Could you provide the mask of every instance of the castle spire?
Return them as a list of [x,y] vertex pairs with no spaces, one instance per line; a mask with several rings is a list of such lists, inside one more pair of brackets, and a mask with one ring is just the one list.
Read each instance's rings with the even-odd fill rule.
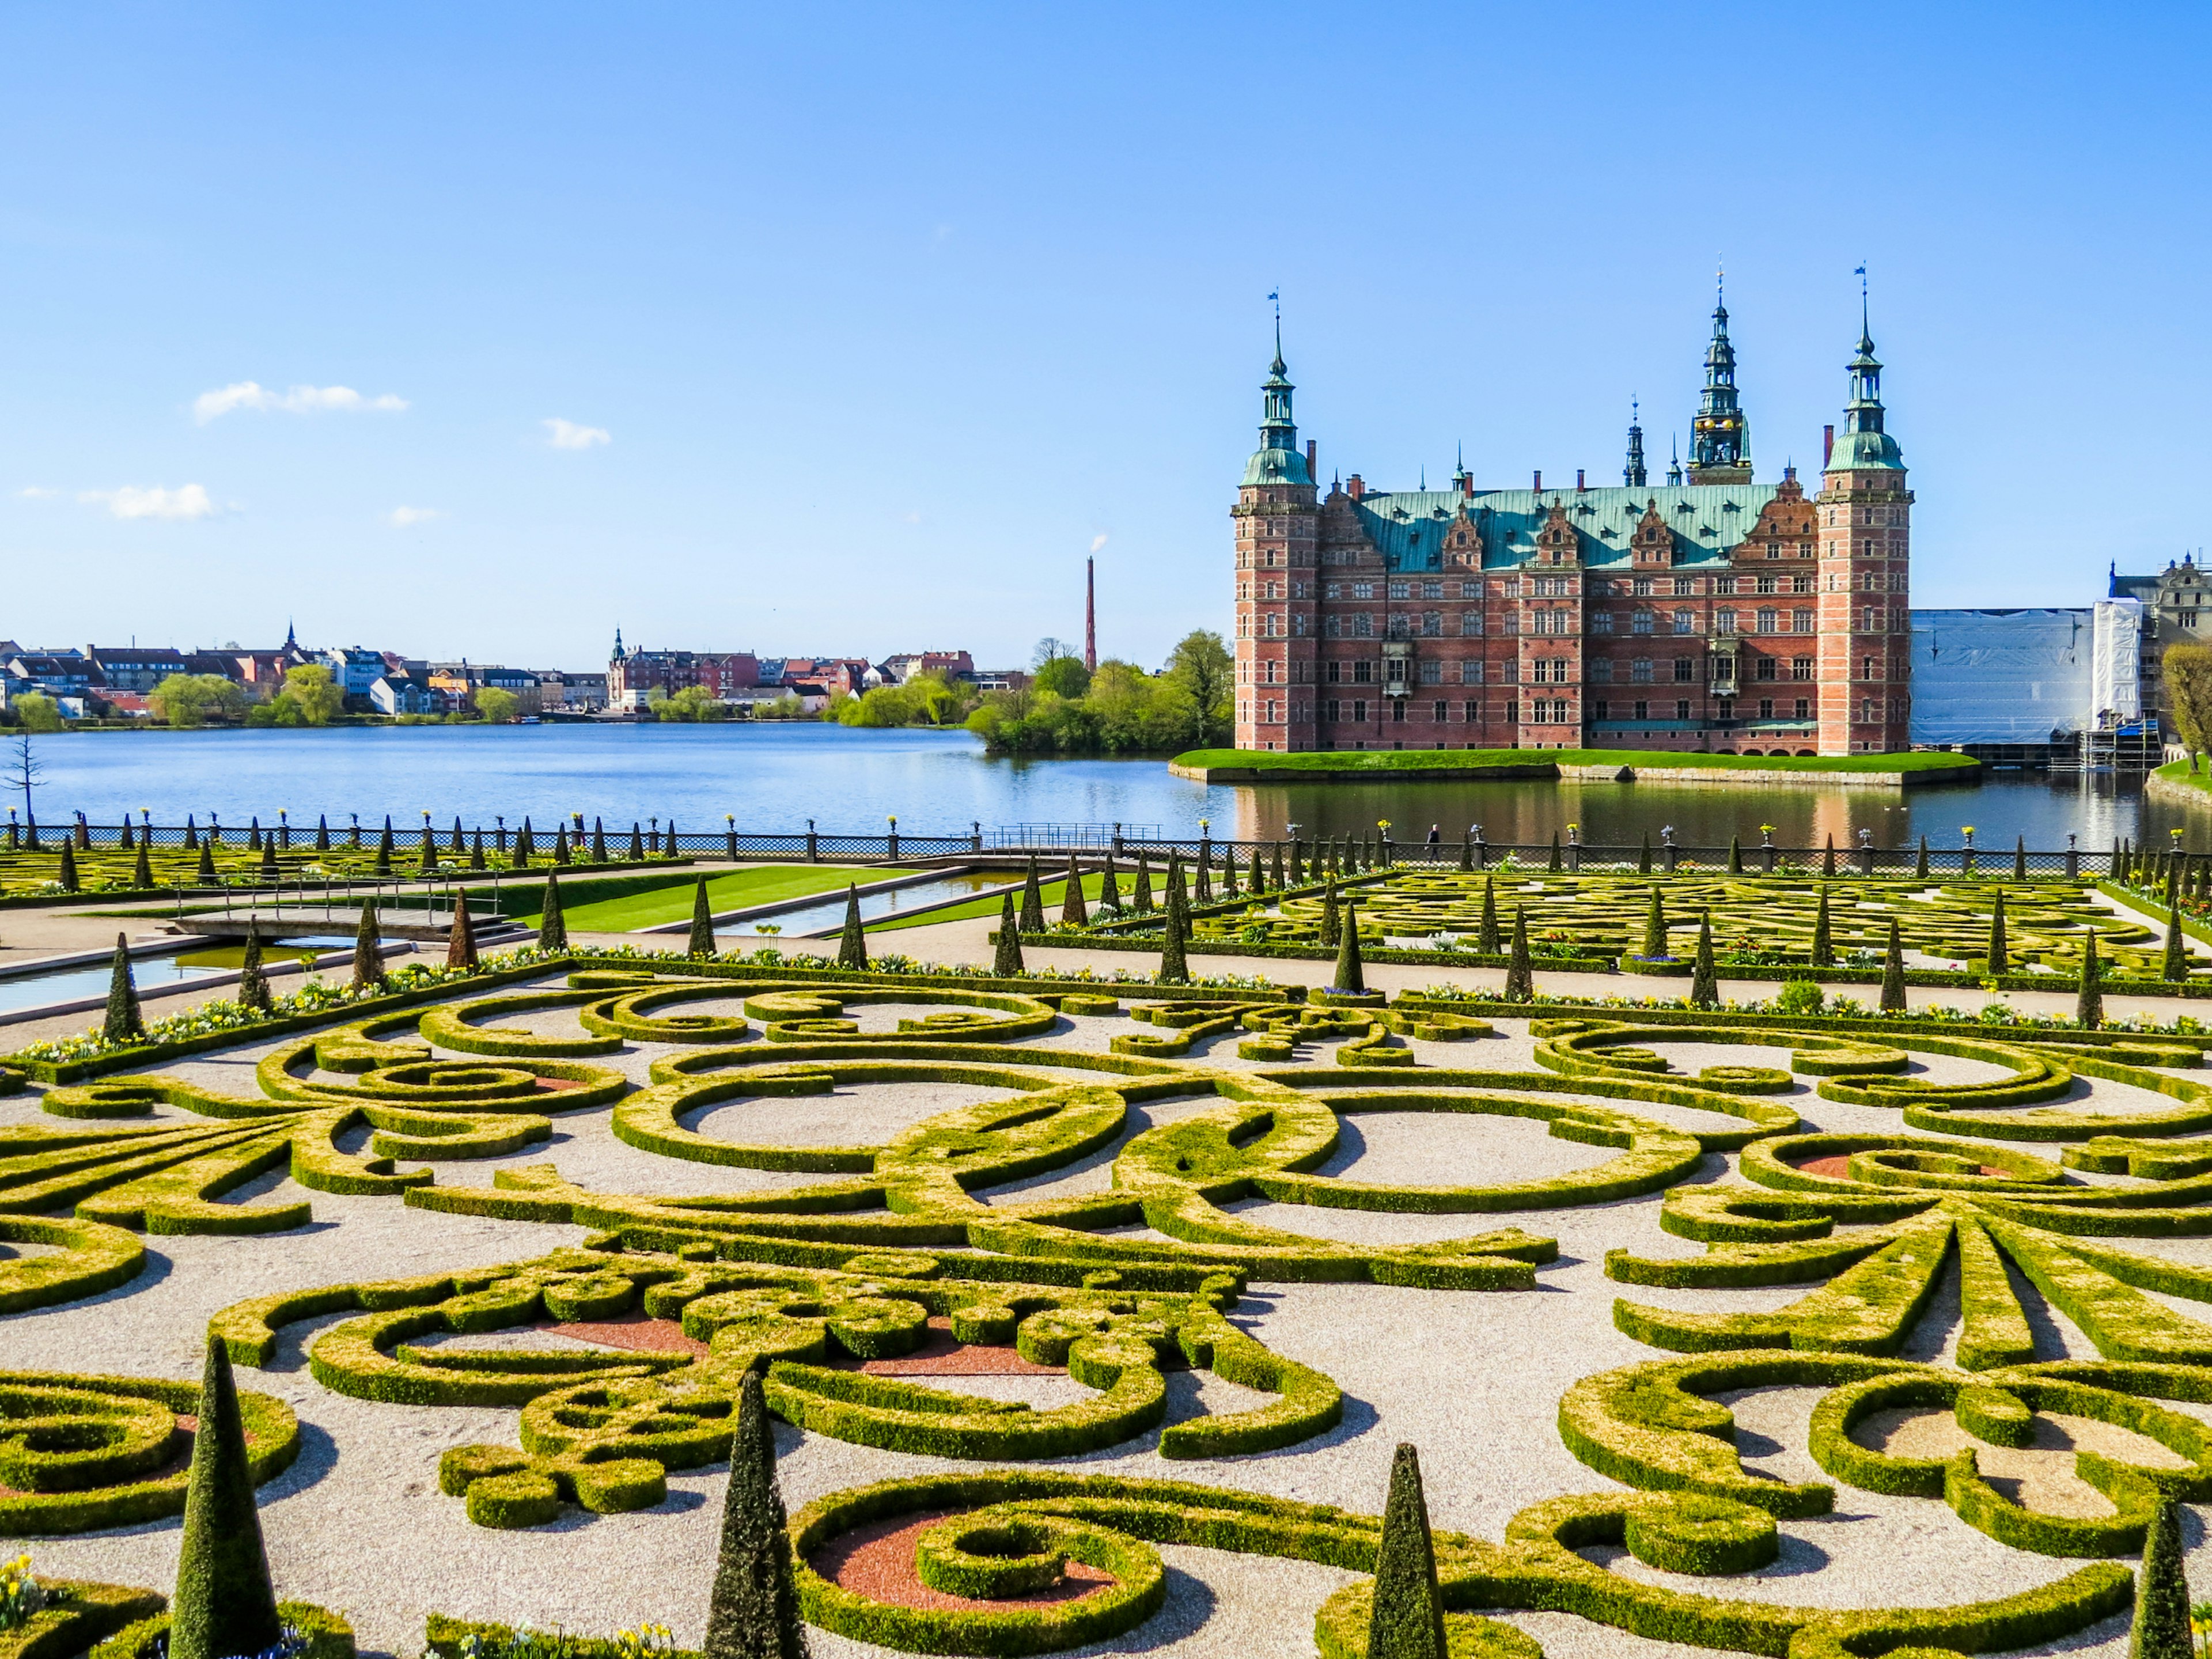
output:
[[1263,418],[1260,430],[1261,446],[1248,465],[1243,484],[1284,483],[1312,484],[1304,456],[1298,451],[1292,409],[1293,385],[1288,379],[1281,347],[1279,314],[1277,311],[1275,353],[1267,379],[1262,382]]
[[1643,449],[1643,430],[1640,425],[1638,399],[1632,397],[1632,420],[1628,433],[1628,448],[1623,483],[1631,489],[1646,487],[1647,475]]
[[1881,398],[1881,362],[1876,358],[1870,334],[1864,267],[1857,272],[1862,277],[1862,333],[1848,366],[1849,392],[1844,431],[1838,434],[1826,468],[1826,471],[1875,470],[1902,471],[1901,451],[1885,428],[1886,412]]
[[1698,412],[1694,421],[1689,476],[1692,483],[1748,483],[1752,477],[1747,426],[1741,410],[1735,381],[1735,357],[1728,332],[1723,273],[1717,275],[1717,301],[1713,317],[1713,335],[1705,356],[1705,376]]

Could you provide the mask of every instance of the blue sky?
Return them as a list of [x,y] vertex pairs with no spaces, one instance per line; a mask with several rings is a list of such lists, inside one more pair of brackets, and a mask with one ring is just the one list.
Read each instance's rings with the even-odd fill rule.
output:
[[1458,442],[1481,484],[1617,477],[1629,397],[1639,394],[1656,461],[1693,411],[1716,258],[1722,255],[1759,476],[1817,464],[1821,423],[1838,419],[1865,260],[1892,417],[1916,487],[1916,604],[2079,603],[2100,592],[2107,560],[2142,568],[2209,542],[2205,77],[2212,13],[2185,6],[16,6],[0,21],[0,553],[9,567],[0,635],[32,641],[269,642],[296,616],[302,638],[541,666],[597,665],[618,623],[631,643],[797,653],[967,647],[986,665],[1023,660],[1037,635],[1080,636],[1082,559],[1098,542],[1101,651],[1156,663],[1185,629],[1228,623],[1228,507],[1256,423],[1271,289],[1280,287],[1300,423],[1323,461],[1389,488],[1448,474]]

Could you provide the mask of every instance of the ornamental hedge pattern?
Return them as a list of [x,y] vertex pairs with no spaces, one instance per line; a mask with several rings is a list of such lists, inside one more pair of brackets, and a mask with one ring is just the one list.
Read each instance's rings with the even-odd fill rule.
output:
[[[291,1326],[319,1389],[412,1410],[514,1410],[512,1440],[451,1447],[439,1462],[440,1492],[487,1535],[661,1505],[672,1473],[722,1464],[747,1378],[800,1431],[937,1462],[937,1470],[824,1495],[789,1519],[804,1616],[837,1634],[918,1653],[1041,1654],[1129,1636],[1164,1604],[1164,1545],[1312,1560],[1363,1576],[1322,1605],[1312,1639],[1331,1658],[1366,1655],[1381,1516],[1175,1478],[1176,1464],[1297,1455],[1346,1420],[1344,1389],[1249,1329],[1257,1286],[1325,1283],[1510,1296],[1538,1289],[1560,1253],[1543,1212],[1641,1201],[1690,1252],[1608,1251],[1615,1326],[1654,1356],[1580,1379],[1546,1431],[1612,1489],[1524,1507],[1496,1540],[1435,1530],[1437,1584],[1452,1653],[1540,1656],[1511,1614],[1559,1612],[1657,1640],[1805,1659],[2017,1648],[2060,1639],[2123,1610],[2162,1503],[2211,1501],[2212,1376],[2212,1273],[2129,1243],[2212,1234],[2212,1085],[2201,1080],[2205,1037],[1701,1011],[1534,1007],[1436,988],[1407,994],[836,969],[805,962],[572,956],[461,996],[262,1034],[249,1097],[155,1071],[45,1087],[37,1121],[0,1131],[0,1241],[43,1247],[0,1261],[0,1314],[131,1290],[149,1234],[283,1232],[312,1218],[313,1200],[225,1196],[278,1168],[307,1189],[585,1231],[584,1242],[489,1267],[301,1287],[222,1308],[208,1331],[240,1366],[271,1366]],[[1650,882],[1514,871],[1390,876],[1315,894],[1310,921],[1405,939],[1419,922],[1553,934],[1540,904],[1580,917],[1577,950],[1629,951],[1700,887],[1723,957],[1729,904],[1768,906],[1767,949],[1788,951],[1800,918],[1841,955],[1911,911],[1921,951],[1988,932],[2002,889],[2005,949],[2063,968],[2075,939],[2126,964],[2130,923],[2063,883],[1802,882],[1806,918],[1750,878],[1674,877],[1655,908]],[[134,1525],[179,1510],[193,1386],[125,1377],[0,1373],[0,1528],[21,1534]],[[1837,1510],[1841,1489],[1940,1504],[2001,1546],[2055,1563],[2042,1589],[1968,1606],[1846,1611],[1729,1595],[1726,1580],[1773,1567],[1791,1524]],[[1412,1184],[1333,1171],[1349,1121],[1379,1113],[1513,1118],[1601,1154],[1561,1176]],[[989,1096],[866,1141],[789,1144],[726,1129],[716,1108],[892,1083],[965,1085]],[[2108,1425],[2164,1449],[2154,1462],[2082,1448],[2073,1468],[2110,1514],[2047,1514],[1984,1472],[1981,1449],[2022,1447],[2053,1413]],[[628,1147],[700,1170],[652,1193],[594,1190],[533,1155],[562,1117],[592,1113]],[[1778,1481],[1746,1468],[1726,1395],[1765,1387],[1819,1389],[1806,1448],[1821,1479]],[[896,1362],[948,1348],[1002,1349],[1079,1385],[1073,1403],[1036,1408],[896,1371]],[[1248,1202],[1471,1218],[1425,1244],[1346,1243],[1267,1224]],[[881,1598],[838,1577],[838,1540],[911,1516],[915,1575],[951,1606]],[[1969,1443],[1940,1456],[1881,1449],[1868,1424],[1897,1410],[1948,1414]],[[257,1482],[296,1455],[300,1425],[281,1401],[241,1394]],[[1168,1377],[1188,1367],[1256,1392],[1255,1405],[1176,1418]],[[1959,1283],[1959,1334],[1942,1360],[1902,1358],[1948,1273]],[[491,1641],[489,1605],[432,1617],[431,1651]],[[2072,1323],[2095,1355],[2050,1358],[2023,1285]],[[1085,1474],[1067,1461],[1136,1449],[1163,1461],[1159,1476]],[[1814,1099],[1895,1124],[1845,1133],[1807,1126]],[[1699,1291],[1784,1286],[1762,1313],[1699,1305]],[[161,1620],[135,1606],[112,1659],[149,1654]],[[1304,927],[1307,898],[1261,873],[1276,921]],[[549,1329],[578,1339],[560,1348],[448,1340]],[[804,1182],[727,1191],[715,1170],[781,1171]],[[1527,1022],[1534,1066],[1503,1060],[1504,1021]],[[1021,1186],[1096,1163],[1106,1185]],[[1627,1577],[1585,1552],[1623,1549],[1653,1572]]]

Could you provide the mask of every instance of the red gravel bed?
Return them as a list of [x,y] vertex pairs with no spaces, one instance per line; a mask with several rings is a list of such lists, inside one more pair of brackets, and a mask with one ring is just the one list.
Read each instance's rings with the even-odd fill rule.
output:
[[1110,1573],[1079,1562],[1068,1562],[1063,1577],[1053,1586],[1000,1601],[970,1599],[943,1594],[921,1583],[915,1570],[915,1547],[921,1535],[951,1511],[895,1517],[855,1528],[814,1552],[808,1560],[814,1571],[841,1588],[881,1602],[928,1610],[988,1611],[1024,1605],[1064,1602],[1089,1595],[1117,1581]]

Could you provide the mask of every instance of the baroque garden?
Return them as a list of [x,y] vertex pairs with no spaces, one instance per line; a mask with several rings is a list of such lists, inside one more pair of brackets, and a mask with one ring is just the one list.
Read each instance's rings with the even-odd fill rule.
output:
[[[2212,1098],[2204,1073],[2202,861],[2124,854],[2107,878],[2015,864],[1882,873],[1736,854],[1718,868],[1397,861],[1380,843],[1207,851],[1007,895],[982,967],[885,955],[896,933],[721,953],[703,920],[683,951],[565,939],[554,906],[536,945],[426,971],[362,961],[357,983],[133,1036],[125,994],[105,1035],[29,1047],[0,1073],[0,1528],[33,1556],[0,1589],[0,1655],[224,1657],[231,1628],[283,1632],[271,1650],[506,1655],[793,1651],[784,1597],[815,1652],[1580,1655],[2122,1651],[2142,1573],[2151,1652],[2189,1651],[2177,1559],[2212,1476]],[[2072,1013],[1909,1008],[1909,984],[2058,992]],[[781,1491],[787,1522],[749,1591],[732,1563],[741,1496]],[[2157,997],[2160,1018],[2106,1018],[2104,996]]]

